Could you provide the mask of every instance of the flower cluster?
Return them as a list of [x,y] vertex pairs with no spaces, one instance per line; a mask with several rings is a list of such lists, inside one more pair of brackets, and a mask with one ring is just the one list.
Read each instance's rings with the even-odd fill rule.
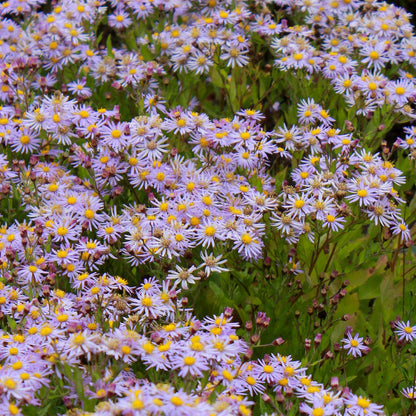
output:
[[[99,400],[94,414],[99,415],[120,412],[133,411],[137,414],[193,414],[197,411],[207,416],[213,413],[232,415],[249,414],[253,396],[266,393],[282,393],[292,389],[302,401],[300,409],[308,414],[316,414],[319,408],[326,414],[355,415],[358,409],[368,409],[379,415],[381,407],[363,398],[347,393],[341,395],[313,380],[299,362],[288,356],[270,354],[256,361],[247,360],[249,345],[236,334],[237,324],[233,322],[229,311],[223,314],[198,320],[178,297],[179,292],[167,284],[160,285],[155,278],[146,279],[138,288],[128,286],[122,279],[106,275],[84,276],[76,295],[59,289],[51,291],[44,287],[43,300],[29,299],[20,289],[3,284],[0,290],[1,316],[8,315],[20,328],[19,333],[2,332],[0,354],[3,364],[0,374],[2,408],[14,415],[20,414],[22,403],[39,404],[35,394],[44,386],[49,386],[56,377],[65,377],[68,403],[75,407],[80,405],[76,381],[69,376],[68,367],[82,375],[82,388],[87,398]],[[130,368],[138,366],[158,371],[158,384],[137,378]],[[180,388],[180,380],[191,382],[193,394]],[[176,374],[176,382],[172,382],[172,374]],[[98,320],[97,310],[103,311]]]
[[405,241],[410,240],[410,232],[401,215],[401,211],[398,205],[403,202],[394,187],[405,182],[402,172],[394,167],[393,163],[384,159],[378,154],[373,154],[361,147],[359,140],[354,138],[352,133],[343,134],[333,124],[333,120],[327,111],[310,99],[301,103],[298,108],[298,115],[300,126],[284,127],[278,128],[276,141],[282,144],[287,152],[303,149],[308,154],[300,162],[297,168],[292,171],[291,176],[294,185],[287,183],[279,196],[282,200],[280,207],[273,215],[272,223],[290,243],[295,243],[303,233],[313,242],[316,220],[322,225],[317,230],[326,229],[336,231],[344,229],[347,219],[354,211],[350,204],[358,205],[361,213],[375,224],[390,228],[391,232],[399,235]]
[[[301,70],[311,74],[318,73],[330,81],[335,91],[344,96],[348,105],[356,108],[358,113],[367,114],[386,104],[395,109],[413,117],[413,111],[411,107],[415,93],[414,80],[410,69],[415,63],[414,39],[408,13],[402,8],[384,3],[377,3],[367,6],[362,1],[344,2],[312,2],[306,7],[303,2],[293,1],[286,5],[304,9],[308,15],[303,26],[289,27],[282,30],[281,36],[273,36],[270,43],[277,56],[275,64],[284,70]],[[409,73],[402,69],[393,78],[389,77],[385,68],[389,63],[400,64],[402,68],[409,68]],[[316,40],[319,37],[318,47]]]
[[[379,143],[379,133],[391,129],[394,122],[414,122],[416,38],[405,9],[376,1],[290,0],[251,1],[185,0],[57,0],[10,0],[0,4],[0,312],[0,415],[36,414],[39,407],[56,403],[58,413],[107,415],[193,415],[244,416],[268,410],[314,416],[383,416],[383,407],[366,396],[353,394],[347,386],[319,382],[307,371],[326,370],[334,356],[328,335],[333,325],[343,325],[350,315],[339,316],[336,304],[349,293],[331,268],[337,242],[333,242],[356,224],[384,239],[380,246],[388,260],[381,259],[375,270],[393,274],[401,251],[403,294],[407,278],[406,253],[411,257],[413,211],[407,217],[399,187],[406,184],[406,173],[394,151],[406,150],[416,159],[416,128],[404,126],[404,137],[391,146]],[[277,339],[269,344],[270,354],[260,353],[260,336],[271,320],[258,310],[271,292],[278,292],[298,319],[309,300],[308,318],[295,329],[305,342],[306,361],[296,361],[294,352],[282,354]],[[369,354],[368,341],[347,329],[337,360]],[[218,295],[217,312],[229,301],[239,314],[228,308],[221,314],[195,312],[193,308],[207,287]],[[393,324],[398,345],[416,339],[416,329],[407,321]],[[338,115],[321,89],[319,102],[308,84],[322,85],[346,106]],[[291,91],[278,91],[291,76],[306,87],[303,95],[292,102]],[[331,251],[322,268],[317,258],[331,246]],[[414,399],[414,386],[401,390],[405,398]],[[367,299],[359,290],[357,311]],[[300,330],[315,338],[315,349]],[[316,295],[302,293],[310,284]],[[374,123],[374,132],[361,125]],[[318,321],[310,318],[319,308]],[[288,290],[284,292],[275,272]],[[308,249],[314,252],[308,265]],[[325,335],[325,347],[317,348]],[[373,309],[373,298],[365,309]]]

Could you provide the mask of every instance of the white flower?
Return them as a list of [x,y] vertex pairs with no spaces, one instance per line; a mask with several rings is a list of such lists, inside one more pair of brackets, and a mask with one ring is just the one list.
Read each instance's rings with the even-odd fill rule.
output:
[[176,271],[170,270],[166,279],[175,280],[174,284],[176,285],[181,284],[182,289],[188,289],[188,283],[193,285],[196,281],[200,279],[198,276],[195,276],[191,273],[196,270],[195,266],[192,266],[188,269],[182,269],[180,266],[176,265]]
[[230,270],[222,267],[218,267],[222,264],[226,263],[227,261],[226,259],[222,259],[222,255],[220,255],[216,257],[215,258],[213,254],[208,254],[206,250],[204,254],[203,255],[201,251],[201,258],[204,262],[198,267],[201,268],[205,267],[205,274],[210,277],[211,272],[227,272]]

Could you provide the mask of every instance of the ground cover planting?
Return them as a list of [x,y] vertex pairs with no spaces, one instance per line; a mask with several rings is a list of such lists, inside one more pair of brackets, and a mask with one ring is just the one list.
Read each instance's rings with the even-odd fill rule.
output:
[[9,0],[0,7],[0,415],[205,416],[363,416],[416,415],[416,250],[414,244],[416,229],[415,161],[416,157],[416,39],[410,13],[395,5],[373,0],[119,0]]

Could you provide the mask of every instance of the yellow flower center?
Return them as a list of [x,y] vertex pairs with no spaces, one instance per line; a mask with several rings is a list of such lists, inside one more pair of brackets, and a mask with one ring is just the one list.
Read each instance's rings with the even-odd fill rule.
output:
[[379,55],[377,51],[372,51],[369,56],[372,60],[375,60],[379,58]]
[[242,240],[243,244],[247,244],[246,245],[250,244],[252,240],[251,236],[247,234],[243,234],[241,237],[241,242]]
[[116,130],[113,130],[111,134],[114,139],[117,139],[121,137],[121,133],[122,134],[120,130],[114,129]]
[[215,229],[213,226],[207,226],[205,229],[205,235],[209,237],[213,236],[214,235],[216,230]]
[[304,206],[305,202],[302,200],[298,200],[294,203],[294,207],[298,209],[300,209]]
[[369,407],[370,403],[370,401],[364,398],[359,398],[357,401],[357,405],[364,409]]
[[181,406],[183,404],[183,400],[179,397],[177,396],[173,396],[171,399],[171,403],[176,406]]
[[191,356],[188,356],[184,358],[184,364],[190,366],[194,364],[196,360],[195,358]]

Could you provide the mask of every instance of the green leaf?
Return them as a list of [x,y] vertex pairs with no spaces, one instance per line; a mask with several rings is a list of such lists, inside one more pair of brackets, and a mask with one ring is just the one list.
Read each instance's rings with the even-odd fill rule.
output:
[[97,37],[96,40],[96,44],[99,45],[104,33],[105,32],[100,32]]
[[109,34],[106,40],[106,43],[107,55],[113,58],[114,56],[112,49],[112,45],[111,34]]
[[12,331],[16,328],[17,324],[15,320],[9,316],[7,314],[7,319],[8,325]]
[[213,85],[222,88],[224,88],[224,84],[221,76],[219,71],[214,67],[212,67],[211,74],[211,81]]
[[257,305],[262,305],[263,303],[261,299],[259,297],[255,296],[249,296],[246,301],[247,301],[248,304]]
[[152,53],[148,47],[147,46],[142,44],[140,48],[141,55],[142,55],[145,61],[150,61],[154,59],[154,57]]
[[[257,103],[259,100],[259,91],[258,86],[256,82],[255,82],[253,83],[252,83],[250,88],[251,92],[251,98],[253,103]],[[249,105],[248,107],[250,107]]]
[[263,96],[269,87],[270,85],[270,76],[264,76],[264,74],[261,74],[263,75],[259,77],[259,98],[263,98]]

